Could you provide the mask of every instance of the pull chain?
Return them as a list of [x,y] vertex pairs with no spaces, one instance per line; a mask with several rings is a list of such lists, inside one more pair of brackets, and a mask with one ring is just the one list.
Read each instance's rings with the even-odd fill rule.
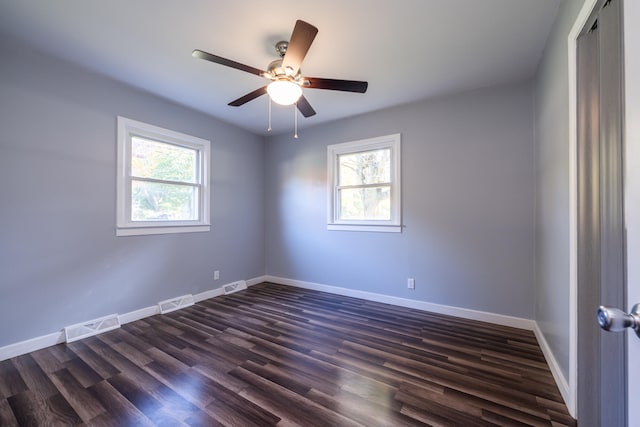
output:
[[269,96],[268,113],[268,117],[269,121],[268,123],[268,127],[267,131],[270,132],[272,129],[271,123],[272,121],[272,102],[270,97]]
[[297,107],[297,103],[294,103],[294,110],[293,108],[294,114],[294,128],[295,126],[294,134],[294,138],[297,139],[298,139],[298,133],[297,129],[298,125]]

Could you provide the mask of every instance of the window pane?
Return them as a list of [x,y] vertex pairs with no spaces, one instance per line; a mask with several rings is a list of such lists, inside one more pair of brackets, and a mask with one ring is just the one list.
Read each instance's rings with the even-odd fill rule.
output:
[[198,187],[183,185],[167,184],[136,181],[132,181],[132,204],[131,221],[163,221],[170,220],[177,221],[198,220]]
[[339,186],[344,186],[370,184],[390,183],[390,157],[391,149],[382,149],[341,155],[338,157],[339,171]]
[[339,196],[340,210],[339,215],[341,220],[391,220],[390,201],[390,186],[381,186],[380,187],[352,188],[339,190]]
[[197,151],[193,149],[182,147],[176,145],[155,141],[133,136],[132,141],[131,172],[132,176],[136,177],[193,183],[196,183],[197,159]]

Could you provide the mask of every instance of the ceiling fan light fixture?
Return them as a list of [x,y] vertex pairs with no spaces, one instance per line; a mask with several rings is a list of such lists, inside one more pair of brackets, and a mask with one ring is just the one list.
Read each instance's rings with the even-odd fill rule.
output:
[[270,83],[267,87],[267,91],[271,99],[275,102],[281,105],[290,105],[295,103],[299,99],[302,94],[302,88],[297,84],[287,80],[277,80]]

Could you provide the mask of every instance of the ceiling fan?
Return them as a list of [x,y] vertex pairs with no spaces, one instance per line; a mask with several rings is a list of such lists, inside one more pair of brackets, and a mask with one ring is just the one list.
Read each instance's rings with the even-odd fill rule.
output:
[[365,81],[342,80],[310,77],[303,77],[301,71],[301,64],[309,49],[318,31],[316,27],[301,20],[297,20],[293,32],[289,41],[280,41],[275,46],[280,58],[271,62],[265,71],[196,49],[192,52],[192,56],[230,67],[269,79],[270,83],[247,94],[229,103],[230,106],[240,106],[266,93],[270,96],[273,101],[282,105],[288,105],[295,104],[304,117],[310,117],[317,114],[302,93],[302,88],[334,90],[361,93],[365,93],[369,84]]

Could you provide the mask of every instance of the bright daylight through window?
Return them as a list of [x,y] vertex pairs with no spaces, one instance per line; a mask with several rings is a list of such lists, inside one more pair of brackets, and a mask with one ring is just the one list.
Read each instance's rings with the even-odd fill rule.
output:
[[118,116],[118,138],[117,235],[161,234],[168,233],[209,231],[209,141]]
[[328,218],[328,230],[401,232],[400,169],[400,134],[386,136],[328,146],[329,207]]

